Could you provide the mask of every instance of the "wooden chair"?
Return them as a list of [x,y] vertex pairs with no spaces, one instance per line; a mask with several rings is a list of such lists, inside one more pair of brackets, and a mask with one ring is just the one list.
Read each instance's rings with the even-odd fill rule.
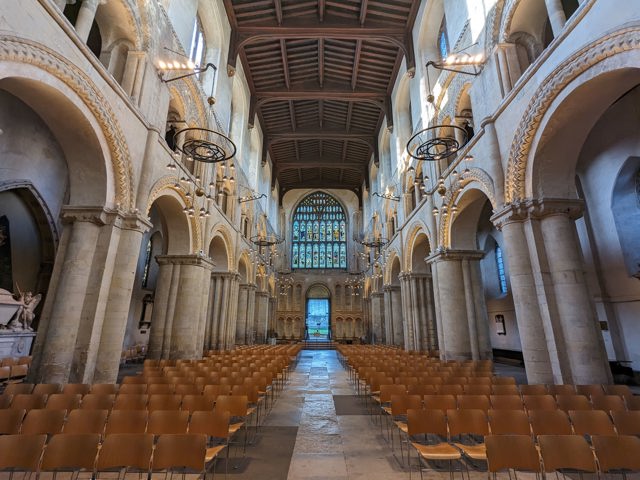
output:
[[203,434],[207,436],[207,447],[205,457],[205,462],[207,466],[207,470],[215,471],[215,462],[222,451],[226,448],[225,476],[228,472],[229,456],[229,428],[230,416],[229,412],[223,411],[195,411],[192,416],[189,426],[189,433],[199,434]]
[[593,410],[603,410],[607,412],[614,411],[626,411],[626,406],[623,397],[616,395],[610,395],[600,395],[592,397],[591,401],[593,406]]
[[[147,394],[147,383],[123,383],[118,390],[118,395],[129,394]],[[141,380],[145,380],[142,377]]]
[[175,385],[169,383],[165,384],[159,383],[152,383],[147,385],[147,394],[152,395],[160,395],[175,394]]
[[14,472],[18,471],[25,472],[37,472],[44,446],[47,439],[47,435],[23,435],[11,434],[0,436],[0,452],[3,452],[0,456],[0,470]]
[[492,377],[492,384],[495,385],[516,385],[516,381],[514,377]]
[[111,410],[115,401],[115,394],[96,394],[90,393],[83,396],[82,401],[80,407],[81,409],[104,410]]
[[555,396],[560,395],[575,395],[576,393],[575,385],[571,384],[549,384],[547,387],[548,393]]
[[493,473],[495,479],[497,473],[504,470],[526,471],[537,473],[541,473],[541,465],[539,455],[531,436],[529,435],[489,435],[485,437],[485,442],[487,458],[488,472]]
[[[447,417],[450,437],[468,435],[479,436],[483,437],[489,434],[489,426],[485,410],[477,409],[466,409],[462,410],[447,410]],[[486,449],[483,441],[470,444],[463,443],[460,437],[459,441],[453,443],[456,447],[462,451],[464,455],[473,460],[479,460],[486,461]]]
[[62,388],[62,393],[69,394],[79,394],[83,396],[90,392],[91,385],[87,384],[77,383],[64,384]]
[[633,395],[635,396],[625,397],[625,401],[627,405],[627,409],[630,410],[640,411],[640,396]]
[[14,383],[6,386],[6,387],[3,393],[7,395],[28,394],[32,393],[33,389],[34,389],[35,385],[31,383]]
[[531,435],[531,429],[529,419],[526,413],[522,410],[489,410],[488,415],[491,434],[496,435]]
[[103,434],[108,414],[108,410],[87,410],[78,409],[70,411],[63,429],[63,433],[86,434]]
[[465,395],[483,395],[488,397],[491,393],[491,385],[469,384],[463,386],[463,391]]
[[100,449],[96,464],[96,473],[116,470],[120,471],[124,469],[123,478],[126,478],[126,474],[130,471],[149,472],[150,470],[154,436],[152,434],[138,433],[136,434],[128,433],[114,434],[107,434]]
[[[448,431],[446,419],[444,412],[439,409],[434,410],[414,409],[407,410],[407,431],[408,435],[411,440],[411,444],[416,451],[418,456],[418,466],[422,479],[422,460],[429,461],[449,461],[449,469],[450,477],[453,478],[452,461],[461,459],[462,455],[460,451],[452,445],[448,443]],[[433,435],[437,436],[441,439],[434,443],[426,443],[428,438]],[[423,436],[424,441],[419,443],[419,436]],[[412,470],[411,466],[409,461],[410,479]]]
[[156,410],[150,412],[147,427],[147,433],[158,435],[165,434],[183,434],[187,432],[189,421],[189,412],[177,410]]
[[556,395],[556,401],[559,409],[568,412],[572,410],[592,410],[592,405],[588,398],[583,395],[572,394],[574,395]]
[[78,474],[82,471],[86,471],[93,472],[100,439],[100,435],[96,434],[60,434],[53,435],[48,443],[43,455],[40,468],[41,471],[70,471]]
[[197,395],[202,394],[202,388],[201,388],[194,384],[180,384],[175,386],[175,394],[180,396],[189,395]]
[[598,471],[594,456],[588,443],[582,436],[576,435],[539,435],[538,440],[544,471],[549,472],[569,470],[594,473]]
[[3,394],[5,393],[1,394],[0,395],[0,409],[4,409],[9,408],[13,398],[13,395],[9,394]]
[[215,399],[206,395],[194,395],[188,394],[183,397],[181,406],[182,410],[187,411],[192,414],[196,411],[213,411],[215,404]]
[[21,425],[26,412],[24,409],[15,409],[7,408],[5,409],[0,409],[0,435],[19,434]]
[[611,414],[617,431],[619,435],[640,435],[640,411],[612,411]]
[[524,410],[524,406],[522,402],[522,398],[518,395],[490,395],[490,401],[491,405],[494,410]]
[[586,396],[588,398],[593,398],[597,396],[601,396],[605,395],[605,393],[602,384],[583,384],[574,386],[577,394]]
[[[122,385],[135,384],[147,384],[146,379],[144,376],[140,375],[127,375],[129,376],[124,376],[122,379]],[[136,392],[139,393],[145,393],[143,392]],[[133,393],[135,392],[131,392],[129,393]]]
[[29,366],[26,364],[18,364],[10,366],[10,373],[9,382],[12,383],[23,382],[26,377],[28,373]]
[[146,410],[148,401],[148,395],[144,394],[118,394],[116,398],[113,406],[113,410]]
[[533,434],[537,436],[542,435],[572,435],[572,428],[567,415],[563,410],[533,410],[529,411],[530,421]]
[[92,384],[91,387],[90,393],[101,394],[110,394],[117,395],[119,388],[119,384],[108,384],[102,383],[104,384]]
[[483,411],[486,413],[491,408],[489,398],[487,395],[471,395],[465,394],[463,395],[459,395],[456,397],[458,409],[478,409]]
[[618,395],[624,398],[633,396],[633,393],[630,388],[626,385],[604,385],[604,390],[607,395]]
[[520,396],[520,392],[517,385],[491,385],[491,395],[516,395]]
[[[422,409],[422,397],[418,395],[401,394],[403,395],[391,395],[391,418],[398,431],[398,435],[401,453],[401,458],[404,462],[403,443],[402,434],[407,434],[408,430],[406,421],[407,411],[410,409]],[[393,431],[390,432],[391,446],[393,452],[394,450]]]
[[439,387],[438,392],[439,395],[461,395],[464,393],[463,386],[458,384],[444,384]]
[[587,435],[591,436],[598,435],[616,435],[616,431],[612,422],[609,416],[605,411],[599,410],[580,410],[576,411],[569,411],[569,415],[575,433],[581,435]]
[[44,408],[46,401],[46,395],[30,394],[17,394],[13,396],[11,404],[11,408],[24,409],[28,411],[32,409],[40,409]]
[[157,395],[150,395],[148,399],[148,403],[147,408],[150,412],[157,410],[179,410],[182,400],[182,396],[175,394],[159,394]]
[[542,384],[532,384],[530,385],[519,385],[519,389],[522,396],[529,395],[548,395],[549,393],[546,385]]
[[80,394],[55,393],[48,396],[45,407],[46,409],[61,410],[71,410],[79,408],[82,398]]
[[606,436],[594,435],[592,438],[592,444],[602,473],[608,473],[612,471],[623,471],[640,472],[640,439],[636,436],[625,435],[615,436]]
[[206,455],[206,435],[200,434],[168,434],[159,436],[157,442],[151,464],[151,471],[156,472],[160,471],[186,473],[196,473],[204,476],[206,469],[205,461]]
[[557,410],[557,405],[556,401],[553,396],[549,395],[523,395],[523,401],[524,405],[527,410]]
[[61,392],[61,385],[57,383],[46,383],[44,384],[36,384],[32,392],[33,394],[48,395],[56,394]]
[[32,409],[27,414],[22,423],[21,432],[23,434],[46,434],[51,435],[61,433],[65,420],[66,414],[66,410],[36,409]]
[[106,421],[105,434],[122,433],[145,433],[148,419],[148,412],[145,410],[113,410]]

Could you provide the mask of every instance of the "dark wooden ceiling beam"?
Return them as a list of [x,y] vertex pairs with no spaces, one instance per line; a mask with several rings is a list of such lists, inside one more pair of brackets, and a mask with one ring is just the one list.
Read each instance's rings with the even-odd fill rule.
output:
[[324,100],[319,100],[318,112],[319,118],[319,125],[321,129],[323,127],[324,109]]
[[281,0],[274,0],[274,4],[276,13],[276,18],[278,25],[282,25],[283,18],[282,5]]
[[324,21],[325,7],[325,0],[318,0],[318,14],[319,22],[323,23],[322,22]]
[[272,100],[336,100],[357,102],[367,100],[380,101],[384,101],[388,94],[383,92],[363,91],[354,91],[349,88],[335,88],[331,89],[327,88],[315,89],[297,89],[293,88],[289,90],[270,90],[256,91],[255,94],[258,99],[258,104],[262,105]]
[[368,4],[368,0],[362,0],[359,17],[359,21],[361,26],[364,26],[366,19]]
[[290,87],[290,81],[289,62],[287,53],[286,40],[280,40],[281,58],[282,58],[285,84],[288,90]]
[[292,100],[291,102],[291,99],[288,103],[292,127],[292,130],[295,132],[297,129],[297,124],[294,105]]
[[347,114],[345,125],[346,132],[349,132],[351,128],[351,122],[353,111],[353,103],[349,103],[348,105]]
[[320,38],[318,41],[318,80],[321,88],[324,86],[324,69],[325,61],[324,42],[324,38]]
[[347,133],[339,130],[313,130],[303,131],[299,130],[294,132],[281,132],[270,134],[266,142],[271,145],[285,141],[323,140],[350,141],[356,141],[368,145],[372,148],[377,141],[375,136],[368,134]]
[[358,76],[358,72],[362,47],[362,40],[358,39],[356,43],[356,49],[353,63],[353,67],[351,81],[351,86],[352,90],[355,90],[357,83]]

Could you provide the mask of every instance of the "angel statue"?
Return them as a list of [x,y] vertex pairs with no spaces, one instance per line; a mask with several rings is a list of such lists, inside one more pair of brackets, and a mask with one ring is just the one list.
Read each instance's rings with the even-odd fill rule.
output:
[[21,292],[18,285],[16,285],[18,292],[17,299],[21,304],[16,313],[11,321],[7,326],[11,329],[16,330],[24,330],[33,331],[31,325],[35,317],[35,310],[42,298],[42,294],[33,295],[32,292]]

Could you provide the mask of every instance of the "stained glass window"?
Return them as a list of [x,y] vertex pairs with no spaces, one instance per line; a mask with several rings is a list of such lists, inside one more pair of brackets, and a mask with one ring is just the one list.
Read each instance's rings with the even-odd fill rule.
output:
[[501,248],[496,244],[495,252],[500,290],[502,294],[507,294],[507,285],[504,265],[503,254]]
[[292,229],[292,268],[312,268],[347,269],[347,249],[346,245],[347,231],[346,217],[343,208],[335,198],[323,192],[316,192],[306,197],[297,207],[293,216]]

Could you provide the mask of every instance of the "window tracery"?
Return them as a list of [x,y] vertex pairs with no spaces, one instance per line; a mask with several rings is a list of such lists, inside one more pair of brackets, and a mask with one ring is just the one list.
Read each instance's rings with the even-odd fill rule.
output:
[[298,206],[293,216],[292,227],[292,268],[326,269],[347,268],[346,256],[346,218],[343,208],[335,198],[323,192],[315,192],[304,199]]

